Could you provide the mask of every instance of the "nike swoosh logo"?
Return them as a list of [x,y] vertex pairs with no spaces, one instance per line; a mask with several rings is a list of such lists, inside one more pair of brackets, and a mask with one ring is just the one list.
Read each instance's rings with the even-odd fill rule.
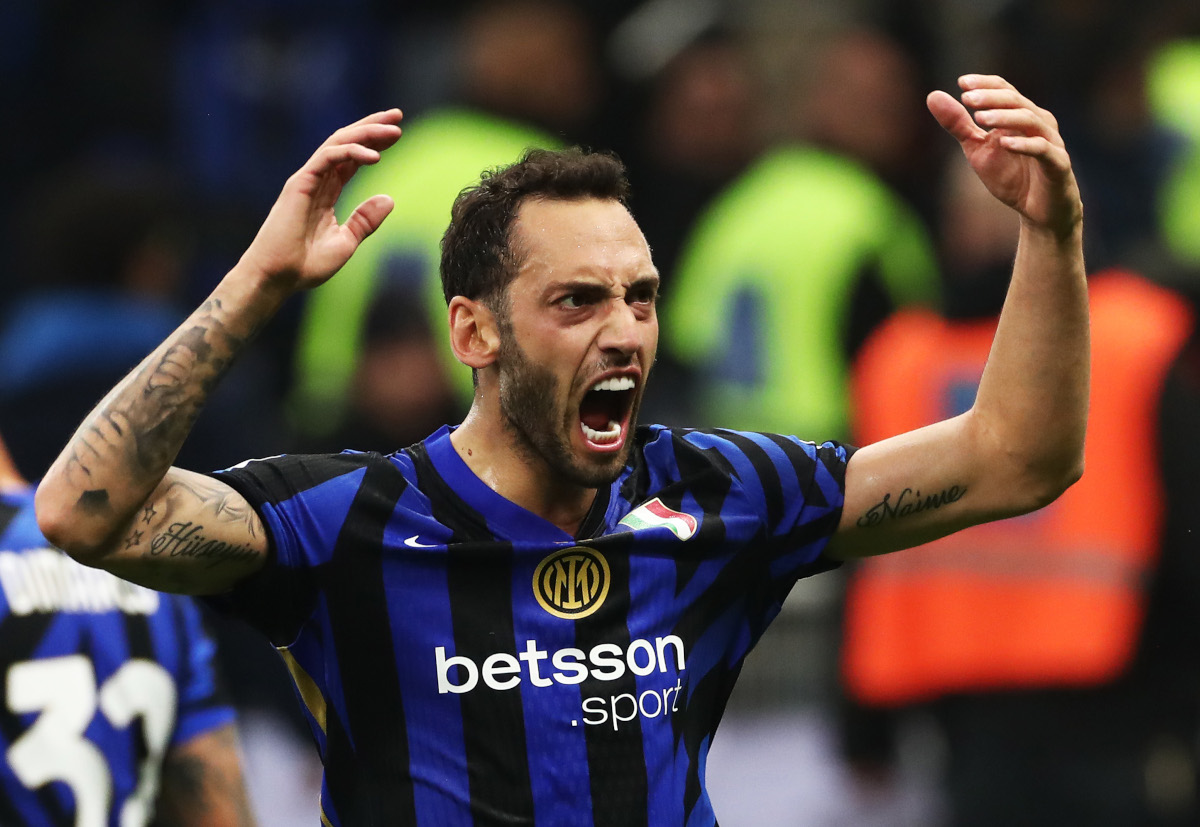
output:
[[432,548],[437,547],[438,544],[426,544],[419,542],[419,535],[413,535],[403,541],[405,545],[411,548]]

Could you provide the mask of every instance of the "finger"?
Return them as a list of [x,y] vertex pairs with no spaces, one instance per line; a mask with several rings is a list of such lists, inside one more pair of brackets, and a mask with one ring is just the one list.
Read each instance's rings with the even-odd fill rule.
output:
[[373,113],[364,117],[353,123],[342,127],[337,130],[323,143],[322,147],[330,144],[356,142],[346,139],[346,134],[365,127],[370,127],[374,125],[381,125],[395,127],[400,123],[403,117],[401,110],[394,108]]
[[975,122],[965,107],[946,92],[934,91],[929,94],[926,99],[927,108],[942,127],[961,143],[971,140],[982,140],[986,134]]
[[389,196],[380,194],[370,198],[358,206],[346,221],[344,227],[354,236],[356,243],[360,243],[377,229],[394,208],[394,200]]
[[1015,90],[1015,86],[999,75],[989,74],[969,73],[958,77],[958,86],[965,91],[975,89],[1004,89]]
[[355,167],[377,163],[381,156],[380,151],[364,145],[355,143],[337,144],[323,147],[316,152],[302,170],[315,175],[320,175],[344,163]]
[[995,130],[1003,130],[1010,133],[1030,136],[1038,135],[1057,145],[1063,145],[1063,141],[1053,124],[1046,122],[1040,112],[1023,109],[989,109],[974,112],[974,120],[986,129]]
[[1003,135],[999,139],[1000,145],[1005,149],[1014,153],[1035,158],[1041,162],[1044,167],[1054,170],[1060,174],[1056,177],[1062,177],[1069,172],[1071,166],[1069,156],[1063,147],[1054,144],[1040,136]]

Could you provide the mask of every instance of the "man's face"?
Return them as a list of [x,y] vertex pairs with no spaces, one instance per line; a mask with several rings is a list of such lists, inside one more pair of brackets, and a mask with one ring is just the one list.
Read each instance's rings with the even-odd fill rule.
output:
[[514,240],[520,263],[517,275],[508,287],[508,308],[501,318],[501,346],[497,362],[501,411],[523,452],[569,482],[591,488],[608,484],[619,475],[628,458],[636,415],[657,347],[658,327],[655,305],[659,280],[645,238],[627,210],[617,202],[590,199],[578,201],[533,200],[521,205],[514,226]]

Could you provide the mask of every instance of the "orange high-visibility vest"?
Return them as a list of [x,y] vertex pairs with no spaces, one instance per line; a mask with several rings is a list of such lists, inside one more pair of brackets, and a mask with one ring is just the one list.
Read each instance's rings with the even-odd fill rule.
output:
[[[848,587],[841,672],[848,692],[861,703],[886,706],[931,699],[949,693],[1015,688],[1098,685],[1120,674],[1134,654],[1144,612],[1145,586],[1156,562],[1163,509],[1156,416],[1165,375],[1192,330],[1192,311],[1181,297],[1132,274],[1110,270],[1090,278],[1092,375],[1084,477],[1054,503],[1033,514],[975,527],[917,548],[865,560],[853,571]],[[959,413],[970,406],[995,332],[995,321],[948,322],[928,312],[914,310],[897,313],[868,341],[855,368],[853,406],[858,444],[867,444]]]

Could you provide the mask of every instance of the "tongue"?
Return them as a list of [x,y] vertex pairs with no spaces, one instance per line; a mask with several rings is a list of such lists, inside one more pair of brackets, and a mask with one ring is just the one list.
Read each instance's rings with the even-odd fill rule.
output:
[[594,430],[603,431],[608,429],[610,420],[608,415],[601,410],[581,412],[581,420],[585,425]]

